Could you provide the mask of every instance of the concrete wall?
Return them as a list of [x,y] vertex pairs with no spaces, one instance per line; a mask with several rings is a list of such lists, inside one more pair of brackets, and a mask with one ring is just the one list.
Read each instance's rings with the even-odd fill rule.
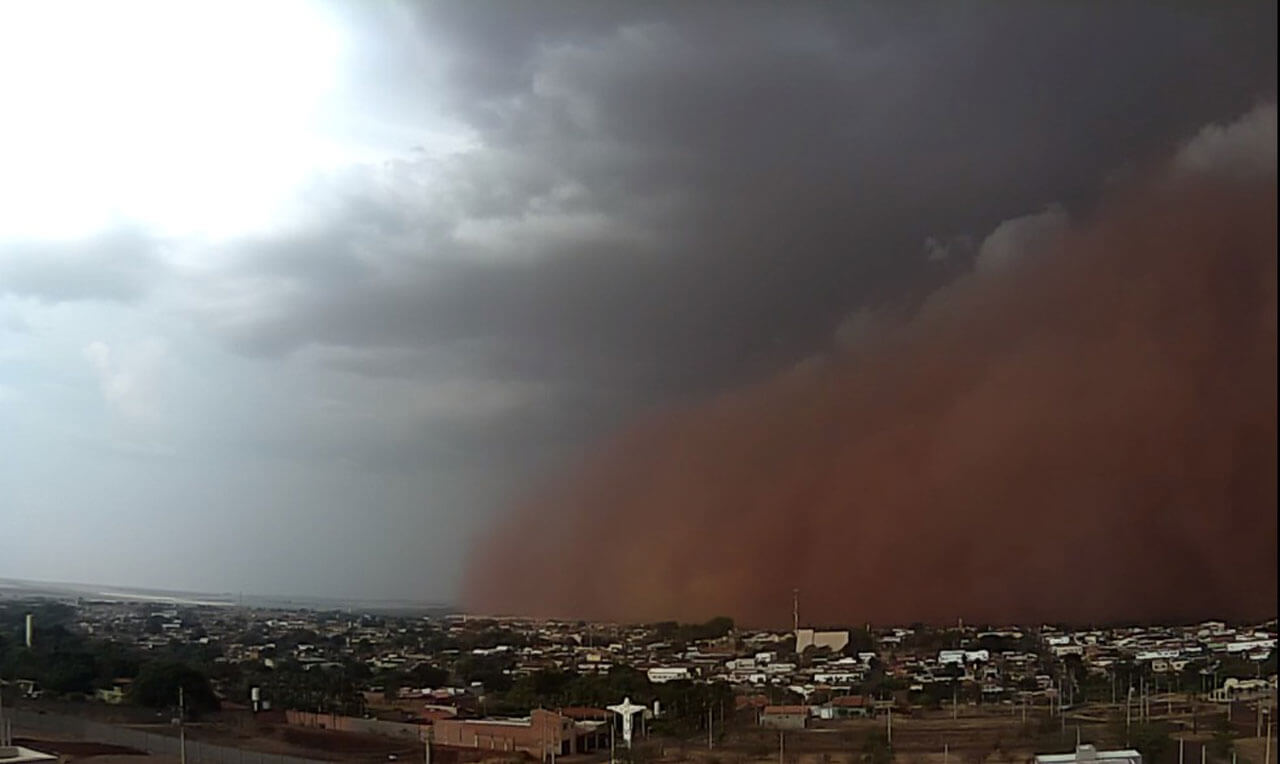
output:
[[342,716],[334,714],[319,714],[311,712],[288,710],[284,713],[288,724],[297,726],[328,729],[356,733],[408,738],[423,741],[430,727],[411,723],[406,723]]
[[821,648],[825,647],[834,652],[840,652],[849,642],[849,631],[818,631],[807,628],[802,628],[796,631],[796,644],[795,649],[798,654],[809,647]]
[[804,729],[807,724],[808,714],[762,714],[759,723],[761,727],[773,729]]

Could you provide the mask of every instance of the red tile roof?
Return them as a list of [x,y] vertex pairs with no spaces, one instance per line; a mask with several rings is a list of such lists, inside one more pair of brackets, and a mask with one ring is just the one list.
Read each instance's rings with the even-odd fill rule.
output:
[[769,715],[808,715],[809,711],[808,706],[798,705],[776,705],[774,706],[767,706],[762,710],[762,714]]
[[735,697],[735,709],[741,709],[751,707],[758,708],[762,708],[768,705],[768,698],[762,694],[757,694],[747,696],[739,695]]

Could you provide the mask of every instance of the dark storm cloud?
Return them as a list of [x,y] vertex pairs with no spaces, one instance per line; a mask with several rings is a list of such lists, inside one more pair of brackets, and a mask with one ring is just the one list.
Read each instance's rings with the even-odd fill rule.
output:
[[354,177],[334,180],[332,213],[310,234],[275,244],[245,267],[266,267],[298,282],[261,316],[236,319],[235,342],[256,352],[281,352],[308,344],[407,347],[473,341],[491,349],[491,372],[590,386],[628,387],[649,400],[703,392],[791,363],[825,340],[842,319],[863,304],[927,291],[951,273],[920,251],[926,237],[988,231],[995,222],[1054,203],[1085,204],[1099,177],[1162,150],[1207,121],[1239,113],[1275,88],[1273,7],[1235,4],[1224,9],[1144,5],[812,7],[555,4],[517,7],[467,3],[430,5],[416,19],[426,47],[438,47],[446,98],[478,133],[480,148],[450,160],[409,160],[389,169],[395,192]]

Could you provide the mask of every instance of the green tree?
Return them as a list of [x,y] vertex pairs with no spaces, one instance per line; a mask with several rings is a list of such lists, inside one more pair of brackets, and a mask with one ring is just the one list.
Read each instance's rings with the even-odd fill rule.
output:
[[53,653],[44,663],[39,676],[40,685],[48,691],[57,694],[66,694],[70,693],[91,694],[93,690],[93,684],[98,672],[97,664],[93,654],[86,651]]
[[140,705],[155,708],[174,706],[178,703],[179,688],[183,689],[185,706],[193,712],[217,710],[220,704],[207,676],[200,671],[184,663],[171,661],[145,663],[131,687],[131,700]]
[[511,669],[514,662],[510,656],[472,656],[460,658],[454,666],[454,672],[460,680],[466,683],[480,682],[487,692],[501,693],[510,690],[514,682],[507,672]]
[[449,683],[449,671],[427,663],[419,663],[404,673],[407,682],[418,688],[437,688],[445,686]]

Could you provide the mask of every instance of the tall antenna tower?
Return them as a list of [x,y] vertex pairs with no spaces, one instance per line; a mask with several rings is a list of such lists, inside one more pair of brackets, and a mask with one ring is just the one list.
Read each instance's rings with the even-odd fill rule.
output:
[[794,630],[797,634],[799,630],[798,600],[799,588],[793,588],[793,624]]

